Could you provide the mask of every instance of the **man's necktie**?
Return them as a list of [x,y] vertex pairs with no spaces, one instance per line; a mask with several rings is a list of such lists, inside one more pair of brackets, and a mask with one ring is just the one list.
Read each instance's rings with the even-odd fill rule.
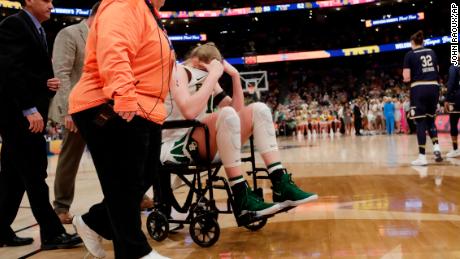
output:
[[43,28],[44,27],[40,27],[39,29],[39,33],[40,35],[41,41],[46,50],[47,51],[48,51],[48,47],[46,38],[46,34]]

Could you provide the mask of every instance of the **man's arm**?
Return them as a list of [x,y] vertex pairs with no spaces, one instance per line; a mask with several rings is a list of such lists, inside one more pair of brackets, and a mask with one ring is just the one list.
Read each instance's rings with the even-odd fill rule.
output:
[[54,105],[53,109],[57,110],[60,116],[64,116],[68,114],[68,98],[72,88],[71,81],[71,75],[73,71],[76,55],[76,51],[77,49],[75,39],[69,30],[70,29],[63,29],[57,35],[54,43],[53,52],[53,67],[55,75],[61,82],[61,86],[56,95],[53,104]]
[[29,88],[26,75],[26,62],[28,58],[26,54],[27,45],[31,41],[24,34],[28,29],[24,26],[27,26],[18,18],[12,17],[4,20],[4,21],[0,26],[0,59],[2,63],[2,69],[7,79],[5,83],[8,84],[3,86],[8,94],[8,98],[14,102],[20,110],[25,111],[36,107],[35,99]]
[[23,111],[23,114],[29,122],[29,130],[33,133],[39,133],[43,131],[44,127],[44,122],[42,116],[37,110],[34,96],[32,91],[30,91],[27,79],[27,75],[26,62],[29,57],[27,55],[27,45],[30,41],[25,34],[28,29],[22,20],[16,17],[12,17],[4,20],[0,25],[0,60],[2,60],[2,65],[1,69],[5,72],[6,78],[4,87],[6,88],[7,98],[11,99],[18,108]]

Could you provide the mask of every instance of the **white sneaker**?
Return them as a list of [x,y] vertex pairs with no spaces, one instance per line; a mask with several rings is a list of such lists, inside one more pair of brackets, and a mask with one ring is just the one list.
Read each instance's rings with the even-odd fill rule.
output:
[[85,246],[91,255],[92,255],[97,258],[104,258],[106,257],[106,253],[102,245],[102,237],[86,225],[81,216],[75,216],[72,221],[72,223],[76,231],[79,235],[83,241]]
[[459,157],[460,155],[460,151],[458,148],[457,150],[453,150],[447,153],[446,156],[448,158],[452,158]]
[[448,158],[447,161],[448,161],[452,164],[458,166],[460,166],[460,160],[455,158]]
[[411,162],[411,165],[416,166],[426,166],[428,164],[426,159],[426,155],[419,154],[419,157],[415,160]]
[[145,256],[144,256],[139,259],[169,259],[171,258],[160,255],[157,251],[153,250],[150,253]]
[[442,162],[443,160],[442,155],[441,157],[441,152],[439,144],[435,144],[433,147],[435,157],[435,161],[438,162]]

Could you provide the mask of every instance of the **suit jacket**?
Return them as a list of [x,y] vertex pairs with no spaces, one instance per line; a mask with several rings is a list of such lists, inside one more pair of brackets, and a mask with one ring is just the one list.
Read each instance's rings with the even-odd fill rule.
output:
[[21,111],[36,107],[46,122],[49,108],[49,103],[55,92],[49,90],[47,86],[47,80],[54,77],[51,59],[46,48],[40,39],[39,33],[27,13],[21,11],[4,19],[0,24],[0,123],[16,121],[25,118]]
[[68,114],[68,99],[71,89],[74,87],[81,77],[84,63],[86,41],[88,34],[88,27],[85,20],[81,22],[67,27],[61,30],[57,35],[54,43],[53,54],[53,65],[55,76],[61,80],[61,86],[53,100],[50,109],[49,117],[54,121],[62,124],[64,116]]

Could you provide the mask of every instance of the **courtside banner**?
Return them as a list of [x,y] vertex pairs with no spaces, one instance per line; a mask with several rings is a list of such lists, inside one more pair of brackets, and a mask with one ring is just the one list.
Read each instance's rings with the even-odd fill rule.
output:
[[[207,18],[231,16],[239,16],[251,14],[271,13],[278,12],[293,11],[313,9],[330,8],[334,7],[336,8],[354,5],[366,4],[375,2],[379,2],[376,0],[327,0],[323,1],[317,1],[300,3],[272,5],[251,7],[235,8],[226,8],[219,10],[207,10],[185,11],[161,11],[160,14],[161,18],[166,19],[177,19],[200,18]],[[55,8],[52,13],[61,15],[84,16],[89,16],[90,9],[66,8]],[[12,2],[4,0],[0,0],[0,7],[20,9],[21,5],[17,2]],[[2,2],[9,3],[3,5]]]
[[367,27],[371,27],[380,25],[384,25],[394,23],[399,23],[413,21],[424,20],[425,16],[424,12],[418,12],[420,13],[406,15],[394,17],[389,16],[384,18],[385,19],[371,20],[366,20],[365,22],[365,26]]
[[[450,131],[450,127],[451,127],[449,119],[449,115],[443,114],[444,115],[440,115],[436,116],[436,127],[439,133],[440,132],[445,133],[449,133]],[[460,122],[459,120],[457,127],[460,131]]]
[[207,35],[205,34],[195,34],[191,35],[169,35],[168,38],[172,41],[194,41],[192,42],[199,41],[207,41]]
[[[306,51],[302,52],[280,53],[276,54],[258,55],[247,57],[238,57],[226,59],[230,64],[256,64],[253,62],[262,63],[266,63],[290,61],[302,60],[317,59],[337,57],[357,56],[402,50],[406,50],[411,47],[410,42],[404,42],[400,43],[395,43],[379,45],[372,45],[359,47],[329,50]],[[447,35],[442,37],[436,37],[425,39],[424,45],[428,47],[444,44],[447,44],[451,42],[451,38]]]

